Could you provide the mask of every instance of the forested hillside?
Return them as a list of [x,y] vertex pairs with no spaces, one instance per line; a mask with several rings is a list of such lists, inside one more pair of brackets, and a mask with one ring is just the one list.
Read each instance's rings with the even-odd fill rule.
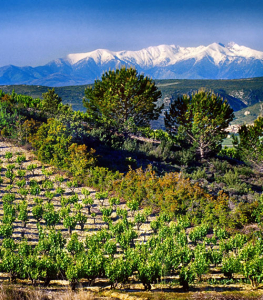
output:
[[[263,77],[258,78],[245,79],[231,80],[155,80],[156,84],[162,93],[162,97],[160,101],[165,104],[165,108],[169,107],[171,97],[177,98],[176,97],[183,94],[190,94],[204,88],[210,91],[212,91],[218,94],[229,102],[234,111],[238,111],[247,107],[258,103],[263,100]],[[59,87],[55,88],[55,92],[62,98],[64,104],[71,104],[74,110],[84,111],[85,110],[82,103],[86,86],[72,86],[68,87]],[[29,95],[35,98],[41,98],[43,93],[47,91],[49,87],[38,86],[16,85],[11,85],[9,86],[0,86],[0,87],[4,92],[11,93],[13,89],[19,94]],[[254,121],[260,113],[260,110],[252,109],[250,117],[246,117],[243,113],[236,114],[235,124],[241,124],[247,120],[250,122]],[[158,123],[155,123],[155,127],[158,128]],[[163,126],[163,122],[161,122],[159,126]],[[257,104],[257,108],[261,108]]]

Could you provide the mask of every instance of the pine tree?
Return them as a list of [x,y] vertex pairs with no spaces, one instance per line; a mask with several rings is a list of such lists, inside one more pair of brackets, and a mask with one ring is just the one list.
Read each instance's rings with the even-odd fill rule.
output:
[[262,172],[263,170],[263,117],[258,117],[254,122],[254,124],[250,125],[242,125],[239,129],[239,140],[237,137],[233,137],[234,140],[233,143],[238,152],[239,156],[247,163],[254,167]]
[[153,80],[138,74],[136,70],[132,68],[126,69],[124,66],[123,68],[112,71],[105,72],[102,76],[101,80],[96,80],[93,87],[88,87],[85,91],[85,98],[83,99],[83,103],[91,117],[97,121],[113,129],[120,129],[128,131],[132,131],[132,126],[149,126],[151,120],[157,120],[164,105],[157,107],[157,100],[161,97],[161,93],[157,88]]
[[220,149],[223,140],[227,135],[226,129],[234,117],[233,110],[228,103],[218,96],[209,92],[201,91],[189,97],[185,95],[174,100],[171,105],[170,111],[165,113],[165,124],[166,128],[172,136],[176,136],[178,140],[193,147],[200,156],[201,158],[205,158],[211,151]]

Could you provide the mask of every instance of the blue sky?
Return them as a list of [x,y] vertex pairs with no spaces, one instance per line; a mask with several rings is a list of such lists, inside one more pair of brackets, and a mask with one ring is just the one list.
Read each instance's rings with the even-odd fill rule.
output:
[[227,43],[233,41],[240,45],[263,51],[263,0],[179,0],[121,0],[69,0],[0,0],[1,13],[0,22],[0,36],[1,40],[0,55],[0,66],[11,64],[19,66],[29,65],[33,66],[42,65],[56,58],[63,57],[70,53],[87,52],[100,48],[116,51],[125,50],[139,50],[146,47],[164,44],[174,44],[180,46],[190,46],[207,45],[214,42]]

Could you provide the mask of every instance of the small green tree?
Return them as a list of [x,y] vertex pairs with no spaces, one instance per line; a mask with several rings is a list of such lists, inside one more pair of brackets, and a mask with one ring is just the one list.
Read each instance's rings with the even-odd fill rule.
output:
[[35,174],[35,169],[37,169],[37,164],[30,164],[27,166],[27,170],[31,172],[33,177]]
[[179,281],[181,286],[182,284],[184,292],[189,290],[189,283],[192,283],[194,281],[195,277],[195,273],[190,263],[189,265],[185,267],[185,266],[182,267],[179,274]]
[[194,252],[194,261],[192,264],[192,266],[195,272],[198,277],[199,281],[203,280],[202,279],[202,275],[207,273],[209,269],[209,266],[210,262],[208,258],[208,256],[206,252],[205,247],[204,248],[203,245],[201,247],[197,247]]
[[2,258],[1,271],[8,273],[11,281],[14,282],[16,281],[16,278],[21,276],[23,263],[23,259],[18,254],[13,251],[9,250],[6,250]]
[[70,255],[75,256],[81,253],[84,249],[84,247],[83,242],[79,241],[79,238],[77,233],[76,232],[72,234],[70,240],[69,239],[67,246],[67,250],[72,254]]
[[69,282],[70,286],[72,290],[75,290],[79,281],[83,276],[84,271],[83,270],[83,265],[81,260],[77,260],[76,262],[72,261],[68,266],[66,270],[65,274]]
[[18,193],[21,199],[24,200],[25,200],[25,199],[29,192],[28,190],[24,188],[20,188],[18,191]]
[[88,214],[91,214],[91,208],[94,203],[94,199],[90,196],[88,197],[83,199],[82,202],[88,210]]
[[12,236],[13,232],[13,225],[9,224],[3,224],[1,225],[0,226],[0,237],[6,238],[10,238]]
[[3,206],[4,213],[3,215],[2,222],[5,224],[11,224],[15,221],[16,217],[16,209],[14,205],[13,204],[5,203]]
[[22,227],[26,228],[26,223],[27,223],[29,219],[28,214],[28,205],[27,201],[24,200],[18,204],[17,208],[19,213],[18,214],[18,221],[19,219],[22,223]]
[[86,254],[82,255],[82,261],[84,273],[84,278],[88,279],[89,283],[90,287],[94,281],[95,283],[95,279],[105,272],[105,267],[104,269],[105,263],[105,258],[102,253],[103,252],[99,249],[95,249],[95,250],[88,251],[87,256]]
[[128,208],[131,210],[131,214],[133,217],[135,213],[139,208],[139,201],[136,200],[136,199],[132,199],[128,201],[127,204]]
[[98,192],[95,194],[95,198],[99,200],[100,201],[102,206],[104,205],[104,202],[105,200],[108,196],[108,191],[104,191],[106,192]]
[[41,278],[44,282],[44,286],[48,286],[51,280],[56,279],[57,277],[58,269],[58,265],[56,264],[54,259],[48,255],[45,255],[41,257],[38,263],[38,270],[40,270],[40,280]]
[[225,130],[234,118],[233,110],[228,103],[218,96],[212,93],[203,91],[199,91],[198,93],[194,94],[190,97],[185,95],[176,99],[173,99],[169,112],[165,112],[165,125],[171,136],[176,136],[182,144],[186,142],[190,146],[194,147],[201,158],[205,158],[209,152],[220,149],[223,139],[228,135]]
[[48,90],[48,92],[42,94],[43,99],[42,104],[42,110],[46,113],[54,115],[57,114],[59,106],[62,102],[62,98],[58,96],[59,95],[55,93],[55,89],[54,88],[50,90]]
[[[66,167],[68,165],[64,158],[68,157],[68,149],[71,144],[72,137],[69,132],[69,131],[62,123],[55,119],[48,119],[47,123],[43,123],[39,128],[37,132],[32,139],[32,143],[33,147],[37,149],[37,153],[38,159],[44,162],[47,162],[56,166],[62,167]],[[42,172],[47,173],[44,168]],[[43,175],[47,176],[46,174]]]
[[258,119],[254,121],[254,125],[242,125],[239,129],[239,138],[233,135],[233,143],[238,152],[239,156],[247,163],[260,170],[263,170],[263,117],[258,117]]
[[112,221],[112,208],[101,207],[100,210],[102,213],[102,218],[104,222],[108,225],[108,229]]
[[222,271],[224,274],[228,279],[232,279],[234,273],[238,273],[241,269],[241,264],[239,258],[232,255],[231,256],[229,255],[230,256],[225,256],[222,260]]
[[26,156],[24,155],[18,155],[16,159],[16,162],[19,166],[20,171],[22,168],[23,161],[24,163],[26,160]]
[[116,287],[119,282],[124,283],[128,281],[128,277],[129,277],[133,274],[132,266],[130,262],[126,260],[122,256],[112,260],[108,260],[105,267],[105,271],[107,278],[109,278],[110,283],[112,288]]
[[37,280],[39,279],[40,275],[40,271],[38,267],[39,265],[39,257],[35,254],[27,256],[27,257],[23,262],[23,271],[26,277],[29,278],[34,286],[37,284]]
[[43,218],[45,222],[48,227],[54,227],[60,221],[60,217],[58,212],[56,210],[55,212],[54,205],[51,203],[47,203],[44,207]]
[[137,230],[139,231],[139,230],[142,225],[142,224],[146,222],[146,218],[144,214],[141,214],[139,211],[134,217],[134,221],[137,226]]
[[12,185],[16,176],[15,172],[14,174],[15,165],[14,164],[11,164],[7,165],[7,171],[5,173],[6,179],[7,177],[10,181],[10,183],[9,181],[10,185]]
[[161,277],[161,262],[157,260],[154,256],[149,253],[146,254],[148,255],[144,257],[145,258],[139,260],[137,265],[138,277],[144,286],[145,290],[151,290],[151,283],[152,283]]
[[66,215],[65,216],[63,220],[63,224],[65,228],[67,228],[70,235],[72,234],[72,230],[74,230],[77,224],[77,220],[76,216],[72,216],[68,214]]
[[82,102],[93,119],[111,127],[128,131],[132,130],[131,125],[144,126],[149,126],[151,120],[156,120],[159,116],[163,107],[164,106],[157,107],[157,100],[161,97],[161,93],[157,88],[153,80],[138,74],[136,70],[132,68],[126,69],[125,67],[112,71],[105,72],[102,76],[101,80],[96,80],[92,87],[88,87],[85,91],[85,97]]
[[41,203],[40,203],[36,205],[32,208],[32,214],[34,218],[35,220],[36,218],[37,223],[39,223],[43,216],[44,211],[43,207]]
[[7,162],[10,163],[10,161],[13,157],[13,153],[11,152],[6,152],[5,154],[5,158],[9,161]]
[[75,203],[74,206],[74,207],[76,211],[76,215],[75,215],[77,223],[80,225],[81,231],[85,230],[84,229],[84,227],[87,221],[87,217],[82,211],[83,207],[84,206],[79,203]]

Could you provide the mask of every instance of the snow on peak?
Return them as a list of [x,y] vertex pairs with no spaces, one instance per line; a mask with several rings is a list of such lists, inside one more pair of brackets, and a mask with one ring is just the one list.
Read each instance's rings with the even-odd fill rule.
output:
[[67,55],[66,59],[64,60],[67,60],[71,65],[72,63],[72,65],[85,58],[86,58],[89,53],[78,53],[74,54],[71,54]]
[[263,52],[255,50],[252,49],[244,46],[241,46],[233,42],[232,42],[228,44],[228,48],[231,52],[237,56],[242,56],[240,57],[248,58],[263,59]]
[[111,60],[115,58],[113,52],[110,51],[105,49],[98,49],[91,52],[83,53],[69,54],[66,58],[66,59],[69,63],[73,65],[83,60],[87,60],[90,58],[92,58],[97,64],[99,63],[101,64]]
[[143,67],[152,67],[159,66],[157,67],[172,65],[178,62],[190,59],[195,59],[196,63],[206,57],[211,60],[217,65],[222,63],[227,60],[232,61],[237,57],[263,59],[263,52],[257,51],[244,46],[240,46],[233,42],[226,44],[218,43],[213,43],[207,46],[189,47],[183,47],[172,45],[166,45],[152,46],[136,51],[127,51],[125,50],[117,52],[104,49],[100,49],[85,53],[70,54],[64,59],[69,63],[73,65],[89,59],[93,59],[95,63],[101,65],[110,61],[117,59],[133,65],[139,65]]

